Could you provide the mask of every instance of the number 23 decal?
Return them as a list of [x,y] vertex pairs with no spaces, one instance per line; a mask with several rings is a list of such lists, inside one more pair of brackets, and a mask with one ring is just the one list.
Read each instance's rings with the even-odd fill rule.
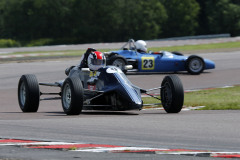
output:
[[154,68],[155,63],[154,58],[155,57],[142,57],[142,70],[153,70]]

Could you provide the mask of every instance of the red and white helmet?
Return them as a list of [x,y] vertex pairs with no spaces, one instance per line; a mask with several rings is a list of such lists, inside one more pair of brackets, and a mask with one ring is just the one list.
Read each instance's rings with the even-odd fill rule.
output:
[[106,66],[106,59],[103,53],[102,53],[98,51],[93,51],[95,52],[91,52],[88,57],[88,65],[89,69],[95,71],[101,68]]

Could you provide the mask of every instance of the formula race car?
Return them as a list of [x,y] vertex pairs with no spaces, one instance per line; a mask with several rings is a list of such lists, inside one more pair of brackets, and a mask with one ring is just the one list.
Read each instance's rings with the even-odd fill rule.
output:
[[203,72],[203,70],[210,69],[214,69],[216,64],[212,61],[207,59],[203,59],[202,57],[196,55],[186,56],[178,52],[171,52],[165,51],[155,52],[143,53],[138,52],[135,45],[135,41],[131,38],[120,50],[116,51],[104,52],[104,53],[107,58],[107,65],[112,65],[116,66],[120,68],[125,72],[128,72],[124,68],[125,65],[132,65],[134,69],[130,71],[145,72],[170,72],[187,71],[191,74],[199,74]]
[[[146,90],[133,85],[119,68],[114,66],[109,66],[102,68],[95,72],[90,71],[89,68],[80,68],[77,66],[73,66],[66,69],[67,79],[53,83],[38,83],[36,76],[31,74],[23,75],[21,77],[18,84],[18,100],[20,108],[24,112],[37,112],[40,100],[50,100],[61,99],[63,111],[68,115],[76,115],[80,114],[82,110],[109,110],[114,111],[137,110],[141,110],[143,106],[143,102],[140,94],[147,94],[161,101],[164,108],[167,113],[177,113],[181,111],[183,105],[184,97],[183,86],[178,76],[174,75],[166,76],[163,80],[160,87]],[[40,85],[55,87],[60,87],[60,93],[44,93],[40,91],[39,86]],[[149,94],[150,91],[160,89],[160,98]],[[55,97],[39,98],[44,95],[59,95]]]

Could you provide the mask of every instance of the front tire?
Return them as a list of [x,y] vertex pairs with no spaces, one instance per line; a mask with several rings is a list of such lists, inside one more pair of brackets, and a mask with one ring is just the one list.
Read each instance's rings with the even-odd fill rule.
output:
[[168,113],[177,113],[181,111],[183,105],[184,99],[184,95],[183,86],[180,79],[175,75],[169,75],[171,76],[166,76],[163,80],[161,86],[161,99],[164,110]]
[[193,55],[189,57],[186,62],[186,68],[189,73],[194,75],[198,75],[198,74],[202,73],[205,67],[205,65],[204,61],[201,57],[194,55]]
[[18,89],[18,99],[19,105],[22,111],[25,112],[37,112],[39,105],[40,96],[39,85],[36,76],[34,75],[28,74],[30,75],[22,75],[20,79],[19,78]]
[[62,105],[64,112],[68,115],[78,115],[81,113],[83,105],[83,90],[82,83],[80,79],[76,77],[71,77],[73,78],[67,78],[64,82],[62,88],[62,93],[61,97]]

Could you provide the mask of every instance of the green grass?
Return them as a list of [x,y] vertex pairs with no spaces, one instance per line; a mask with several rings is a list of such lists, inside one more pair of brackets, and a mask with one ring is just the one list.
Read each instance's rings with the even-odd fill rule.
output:
[[[188,107],[190,106],[194,107],[199,106],[206,106],[201,110],[239,110],[240,108],[240,86],[233,86],[235,87],[223,88],[219,88],[207,90],[203,90],[190,92],[185,93],[184,102],[184,106]],[[159,101],[154,99],[155,98],[143,98],[143,100],[144,104],[159,103]]]
[[[193,45],[173,46],[167,47],[156,47],[148,48],[148,50],[155,51],[165,50],[168,51],[175,51],[186,52],[190,51],[194,53],[194,51],[201,51],[201,50],[205,52],[207,50],[222,49],[226,49],[239,48],[240,50],[240,41],[236,41],[238,42],[234,42],[216,43],[205,44]],[[30,52],[16,52],[11,54],[28,54],[47,53],[58,53],[60,54],[56,54],[50,56],[58,56],[60,55],[72,57],[70,56],[82,56],[80,55],[84,54],[85,50],[68,50],[64,51],[48,51]],[[102,52],[118,50],[118,48],[116,49],[100,49],[98,50]]]
[[165,50],[168,51],[197,51],[204,50],[221,49],[225,49],[236,48],[240,48],[240,41],[236,41],[238,42],[232,42],[216,43],[205,44],[193,45],[189,45],[177,46],[161,47],[156,47],[150,48],[150,50],[155,51]]
[[204,90],[193,92],[185,93],[185,100],[184,105],[189,106],[207,106],[203,109],[208,110],[228,110],[232,109],[233,110],[240,109],[240,86],[234,86],[236,87],[224,88],[214,89],[208,90]]
[[[9,55],[13,54],[11,55],[27,54],[42,54],[49,53],[51,54],[52,52],[52,55],[47,55],[47,56],[59,56],[63,55],[64,56],[80,56],[84,54],[86,50],[66,50],[62,51],[45,51],[29,52],[16,52],[9,54],[1,54],[4,55]],[[104,52],[106,52],[110,50],[108,49],[99,49],[99,51]],[[41,56],[46,56],[45,54]]]
[[[10,53],[14,55],[25,54],[42,54],[47,53],[51,53],[55,54],[51,56],[53,56],[58,55],[54,53],[59,53],[59,55],[63,55],[62,54],[71,56],[75,56],[84,54],[85,50],[67,50],[65,51],[44,51],[28,52],[18,52]],[[4,55],[3,53],[2,55]]]

